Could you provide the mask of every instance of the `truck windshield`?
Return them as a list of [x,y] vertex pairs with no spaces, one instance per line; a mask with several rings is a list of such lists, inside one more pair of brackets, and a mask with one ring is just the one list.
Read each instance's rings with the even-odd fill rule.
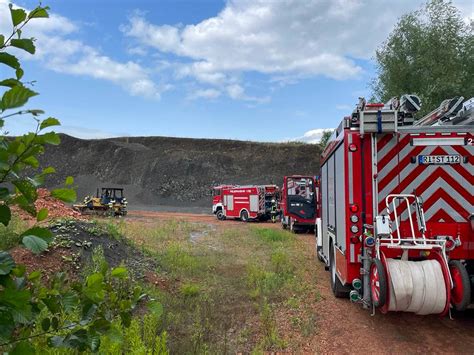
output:
[[213,189],[213,196],[220,196],[221,194],[221,190],[219,189]]
[[315,189],[314,182],[312,178],[307,178],[303,177],[301,178],[288,178],[287,183],[287,192],[288,196],[299,196],[307,200],[312,202],[314,200],[315,194],[314,195]]

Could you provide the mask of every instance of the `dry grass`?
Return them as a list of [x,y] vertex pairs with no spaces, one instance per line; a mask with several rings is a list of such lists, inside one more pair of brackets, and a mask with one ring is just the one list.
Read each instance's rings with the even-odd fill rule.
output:
[[291,349],[299,347],[291,341],[292,332],[304,333],[308,336],[314,333],[315,327],[303,305],[315,288],[307,284],[311,268],[307,253],[301,252],[306,246],[299,237],[280,230],[248,225],[231,226],[225,229],[217,229],[211,225],[191,223],[175,220],[140,223],[129,220],[125,222],[113,222],[118,232],[152,255],[159,265],[155,272],[168,279],[174,286],[166,290],[151,287],[150,292],[163,303],[165,310],[164,320],[160,326],[169,333],[169,348],[175,353],[225,353]]

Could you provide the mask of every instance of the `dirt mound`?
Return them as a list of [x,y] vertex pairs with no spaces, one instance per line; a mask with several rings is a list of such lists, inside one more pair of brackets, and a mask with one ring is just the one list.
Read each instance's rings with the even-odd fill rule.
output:
[[[61,201],[51,196],[50,191],[44,188],[37,189],[38,197],[35,203],[36,210],[38,211],[43,208],[48,208],[48,219],[68,217],[79,219],[82,218],[80,213],[72,209],[72,208]],[[24,220],[30,221],[34,221],[37,219],[30,215],[16,206],[12,206],[13,212],[18,215]]]
[[41,270],[44,278],[48,280],[56,273],[62,271],[67,273],[70,277],[75,278],[79,277],[79,272],[92,265],[93,251],[99,247],[103,250],[103,256],[111,268],[122,265],[126,265],[134,279],[143,279],[148,282],[161,286],[167,284],[167,280],[153,272],[156,268],[154,260],[148,257],[120,237],[106,232],[104,228],[93,222],[69,220],[57,220],[50,228],[54,235],[54,239],[47,251],[37,255],[22,247],[16,247],[10,251],[16,263],[25,265],[28,271]]
[[283,176],[293,174],[315,174],[319,169],[320,149],[318,145],[288,143],[288,144],[246,142],[242,141],[153,137],[137,137],[96,140],[84,140],[62,135],[62,143],[56,147],[48,147],[41,161],[42,166],[54,166],[57,171],[47,183],[49,188],[60,185],[68,175],[74,176],[79,198],[95,193],[96,188],[108,185],[112,187],[119,186],[124,187],[131,210],[136,206],[166,205],[171,206],[210,206],[211,186],[222,183],[247,184],[282,183]]

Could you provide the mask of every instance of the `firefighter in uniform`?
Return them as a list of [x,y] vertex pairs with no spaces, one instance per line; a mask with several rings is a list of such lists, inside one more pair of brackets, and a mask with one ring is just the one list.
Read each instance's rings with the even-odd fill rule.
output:
[[277,218],[278,212],[278,205],[276,200],[274,199],[272,199],[271,213],[271,217],[272,223],[275,223]]

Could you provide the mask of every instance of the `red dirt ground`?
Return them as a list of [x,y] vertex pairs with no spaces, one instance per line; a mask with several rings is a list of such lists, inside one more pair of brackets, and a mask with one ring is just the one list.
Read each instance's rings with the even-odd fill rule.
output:
[[[41,188],[37,190],[38,194],[38,198],[35,203],[36,210],[38,211],[43,208],[48,208],[48,219],[63,217],[70,217],[78,219],[82,219],[83,218],[79,212],[74,210],[63,202],[53,197],[51,197],[50,193],[47,189]],[[36,218],[28,214],[16,206],[12,206],[12,211],[19,216],[24,220],[32,222],[36,221]]]

